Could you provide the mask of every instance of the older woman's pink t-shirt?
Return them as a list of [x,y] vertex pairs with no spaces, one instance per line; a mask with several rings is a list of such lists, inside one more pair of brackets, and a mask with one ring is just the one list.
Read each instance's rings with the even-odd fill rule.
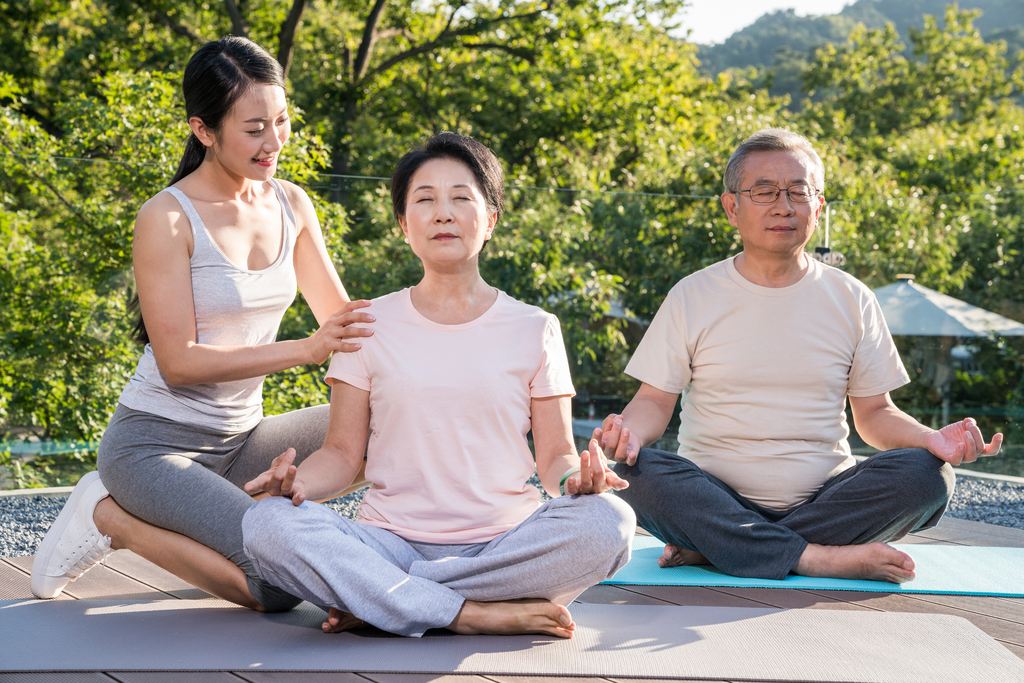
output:
[[358,521],[385,529],[412,541],[449,544],[484,543],[520,523],[539,507],[539,492],[527,482],[536,468],[526,437],[531,427],[531,399],[575,394],[557,317],[498,292],[497,300],[480,318],[461,325],[441,325],[424,318],[412,305],[409,288],[374,300],[366,311],[376,316],[373,336],[364,340],[360,351],[333,355],[326,381],[338,380],[369,392],[371,414],[366,476],[373,484],[360,505]]

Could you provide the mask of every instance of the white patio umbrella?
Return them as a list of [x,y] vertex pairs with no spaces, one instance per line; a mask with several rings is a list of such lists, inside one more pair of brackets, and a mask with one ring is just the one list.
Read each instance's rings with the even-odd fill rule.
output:
[[947,337],[942,344],[942,357],[936,363],[934,385],[943,388],[942,424],[949,423],[950,387],[953,376],[951,353],[954,338],[960,338],[996,335],[1003,336],[1024,336],[1024,324],[914,283],[912,276],[899,275],[897,282],[874,290],[891,335]]
[[892,335],[968,337],[996,335],[1003,336],[1024,336],[1024,324],[967,303],[917,284],[908,276],[898,276],[898,282],[874,290]]

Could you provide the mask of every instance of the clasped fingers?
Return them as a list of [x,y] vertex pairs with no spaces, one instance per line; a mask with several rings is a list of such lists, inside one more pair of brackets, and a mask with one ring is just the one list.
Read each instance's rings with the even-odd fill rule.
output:
[[616,462],[624,462],[629,465],[635,464],[639,448],[639,442],[633,435],[628,428],[624,427],[622,417],[613,413],[606,418],[601,428],[595,429],[593,436],[598,442],[605,457]]

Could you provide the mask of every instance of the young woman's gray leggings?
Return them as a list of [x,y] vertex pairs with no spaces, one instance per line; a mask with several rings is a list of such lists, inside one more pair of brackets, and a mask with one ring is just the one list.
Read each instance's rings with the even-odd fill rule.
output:
[[118,405],[97,451],[100,477],[114,499],[123,509],[151,524],[182,534],[220,553],[243,569],[252,597],[268,611],[287,611],[301,600],[260,579],[243,551],[242,518],[255,501],[240,487],[268,468],[272,460],[291,446],[297,453],[296,464],[322,446],[329,421],[329,405],[323,405],[265,418],[253,430],[237,433],[224,433],[208,428],[188,425]]

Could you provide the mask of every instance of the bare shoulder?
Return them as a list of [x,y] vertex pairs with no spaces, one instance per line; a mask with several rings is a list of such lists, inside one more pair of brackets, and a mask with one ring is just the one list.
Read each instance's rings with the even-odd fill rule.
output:
[[306,192],[299,186],[289,181],[277,179],[280,184],[296,218],[299,228],[309,227],[317,224],[316,219],[316,212],[311,200]]
[[174,238],[180,235],[187,235],[190,241],[191,229],[189,220],[182,206],[174,196],[166,192],[161,192],[145,202],[138,212],[135,224],[135,238]]

